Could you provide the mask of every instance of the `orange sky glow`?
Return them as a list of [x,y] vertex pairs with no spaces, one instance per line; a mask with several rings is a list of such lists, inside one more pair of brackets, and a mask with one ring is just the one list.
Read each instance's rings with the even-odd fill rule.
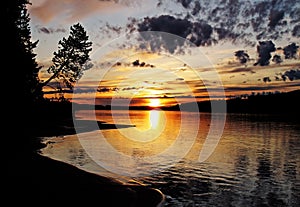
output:
[[[122,1],[89,1],[78,0],[58,1],[42,0],[32,0],[29,9],[31,20],[32,36],[34,40],[40,40],[36,49],[38,63],[43,67],[40,73],[40,79],[46,79],[50,76],[46,72],[51,63],[53,52],[57,50],[57,44],[60,39],[67,36],[71,25],[81,21],[94,45],[91,55],[92,68],[84,73],[83,77],[79,80],[74,89],[75,96],[67,91],[63,95],[75,102],[82,103],[93,103],[107,105],[113,98],[119,105],[126,99],[133,99],[129,102],[133,105],[145,104],[152,107],[175,104],[189,101],[191,97],[198,100],[219,99],[247,94],[267,92],[283,92],[299,89],[300,83],[300,53],[299,48],[293,59],[285,59],[282,48],[293,42],[299,45],[299,35],[290,32],[277,39],[272,39],[277,31],[294,31],[294,21],[289,21],[289,11],[285,11],[285,17],[274,22],[279,25],[268,30],[260,26],[259,30],[264,30],[265,39],[257,40],[258,35],[252,35],[258,28],[247,28],[241,31],[242,22],[248,21],[247,16],[242,17],[242,12],[247,10],[247,5],[240,5],[241,12],[239,22],[226,25],[239,35],[234,40],[221,39],[216,41],[220,36],[216,35],[219,23],[203,11],[201,15],[188,10],[193,7],[193,1],[189,7],[184,7],[177,1],[164,2],[156,1],[138,1],[134,0]],[[192,33],[184,37],[193,42],[193,35],[198,32],[201,38],[208,41],[200,46],[188,46],[180,43],[181,39],[170,35],[167,40],[179,45],[177,54],[172,50],[160,50],[163,46],[162,35],[158,35],[156,39],[149,39],[141,43],[140,39],[150,37],[138,32],[152,24],[156,25],[168,20],[171,24],[189,25],[191,29],[199,28]],[[265,66],[254,65],[260,59],[257,49],[259,41],[266,41],[271,39],[277,50],[271,52],[271,56],[280,55],[284,61],[276,63],[270,59],[270,63]],[[53,93],[60,83],[54,81],[45,89],[47,98],[60,98],[60,93]],[[245,50],[250,57],[246,64],[241,63],[233,54],[238,50]],[[205,37],[206,33],[201,33],[205,24],[216,28],[209,38]],[[178,33],[182,38],[184,30],[166,28],[168,24],[166,22],[159,27],[163,31],[173,31]],[[193,15],[185,19],[179,15],[175,16],[174,11],[182,15],[189,11]],[[207,11],[213,10],[216,6],[213,1],[209,1]],[[267,28],[270,24],[270,18],[265,18],[266,23],[262,22]],[[257,6],[255,1],[249,0],[247,4]],[[282,79],[284,74],[288,74],[286,79]],[[288,77],[294,71],[293,78]],[[289,24],[280,24],[285,21]],[[222,13],[228,11],[223,9]]]

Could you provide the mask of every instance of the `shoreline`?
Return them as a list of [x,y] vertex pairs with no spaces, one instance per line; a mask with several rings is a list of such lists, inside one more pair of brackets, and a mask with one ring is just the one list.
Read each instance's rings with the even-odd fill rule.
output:
[[[48,116],[40,116],[40,113],[34,113],[35,121],[28,122],[23,125],[24,132],[23,137],[17,139],[11,138],[9,144],[15,148],[13,154],[8,161],[7,170],[7,191],[10,205],[15,203],[24,205],[39,206],[42,204],[53,205],[61,204],[72,205],[82,204],[86,206],[98,204],[107,206],[116,207],[122,206],[127,207],[161,207],[165,201],[165,196],[160,190],[139,184],[125,184],[117,180],[86,171],[70,164],[38,154],[40,150],[48,145],[42,142],[42,138],[76,134],[73,124],[73,120],[68,116],[58,117]],[[98,122],[102,129],[115,127],[110,124],[108,125],[103,122]],[[87,127],[83,131],[94,130]]]
[[88,172],[66,163],[62,162],[34,153],[33,153],[29,162],[21,158],[18,166],[16,165],[14,169],[9,175],[9,185],[7,190],[13,196],[9,203],[22,202],[22,205],[30,204],[30,206],[45,204],[55,205],[59,204],[74,205],[82,204],[86,206],[98,204],[105,204],[105,206],[122,206],[127,207],[143,206],[147,207],[162,206],[164,200],[164,196],[159,190],[141,185],[125,185],[116,180]]
[[[38,202],[45,202],[49,203],[49,200],[54,203],[61,202],[65,202],[69,205],[73,203],[76,205],[78,202],[86,205],[99,203],[99,205],[104,204],[108,206],[128,206],[133,207],[137,206],[154,207],[154,206],[158,207],[162,206],[165,199],[165,197],[162,192],[157,189],[136,184],[125,184],[115,179],[85,171],[67,163],[55,160],[54,159],[37,154],[32,157],[39,169],[35,170],[35,172],[39,172],[39,175],[35,174],[31,174],[32,179],[31,184],[35,183],[37,185],[41,184],[44,188],[41,195],[39,190],[33,194],[39,195],[40,201]],[[36,181],[44,179],[45,183],[36,183]],[[50,197],[46,196],[42,196],[46,194],[51,195]]]

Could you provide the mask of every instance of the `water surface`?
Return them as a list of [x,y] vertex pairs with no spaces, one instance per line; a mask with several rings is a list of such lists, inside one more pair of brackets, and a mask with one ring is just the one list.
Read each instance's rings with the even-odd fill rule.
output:
[[[159,189],[167,196],[165,206],[300,206],[300,131],[299,122],[291,121],[275,116],[227,114],[223,133],[212,154],[203,162],[199,162],[199,156],[209,132],[211,125],[211,115],[207,113],[198,114],[193,112],[131,111],[128,117],[124,111],[118,111],[113,115],[108,111],[97,111],[97,119],[108,123],[125,124],[131,124],[135,126],[126,128],[101,130],[102,140],[94,138],[99,135],[99,131],[95,131],[83,133],[79,139],[76,135],[50,138],[45,140],[51,143],[42,151],[44,155],[67,162],[89,171],[128,182],[133,180]],[[90,111],[79,111],[76,118],[89,120],[92,116]],[[82,146],[80,139],[84,139],[93,144]],[[126,158],[114,156],[115,151]],[[167,150],[174,146],[173,151]]]

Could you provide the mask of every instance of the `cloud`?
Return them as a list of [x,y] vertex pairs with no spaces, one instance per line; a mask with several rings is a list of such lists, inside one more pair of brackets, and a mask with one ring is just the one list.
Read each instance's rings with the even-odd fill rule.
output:
[[294,43],[291,43],[291,44],[284,47],[283,49],[285,57],[285,59],[297,58],[296,57],[298,48],[300,47],[298,46]]
[[292,69],[288,71],[287,71],[282,75],[286,77],[291,81],[296,80],[299,80],[300,78],[300,70],[298,69]]
[[56,28],[44,27],[36,26],[36,28],[39,34],[40,33],[50,34],[57,33],[65,33],[66,31],[66,29],[62,28]]
[[292,31],[292,35],[296,37],[300,37],[300,24],[296,25],[295,25]]
[[[234,38],[237,36],[228,30],[213,27],[205,21],[192,21],[185,18],[178,18],[174,16],[170,15],[162,15],[155,17],[146,17],[142,20],[138,20],[133,17],[127,25],[127,31],[139,31],[143,42],[147,42],[147,44],[141,44],[139,47],[143,49],[148,48],[153,52],[167,51],[171,53],[183,53],[182,46],[191,46],[191,42],[195,46],[206,46],[211,45],[221,39],[230,38]],[[212,36],[214,32],[218,34],[216,38]]]
[[192,15],[197,15],[199,12],[201,8],[201,6],[199,2],[200,1],[196,1],[192,11]]
[[138,59],[130,63],[122,62],[124,63],[120,62],[116,62],[113,66],[114,67],[118,67],[122,66],[129,67],[131,66],[136,67],[143,67],[147,68],[146,67],[152,68],[156,67],[152,64],[151,64],[144,62],[140,62],[140,60]]
[[142,62],[138,61],[140,60],[136,60],[132,62],[132,65],[135,67],[151,67],[152,68],[156,66],[153,65],[148,63]]
[[276,64],[280,64],[282,61],[283,63],[283,61],[280,55],[275,54],[272,59],[272,61],[276,63]]
[[258,47],[257,45],[257,49],[258,57],[259,57],[257,61],[254,65],[266,66],[269,65],[270,62],[269,62],[271,58],[271,54],[269,53],[276,51],[275,44],[271,41],[260,41]]
[[192,1],[193,0],[177,0],[177,2],[181,3],[184,8],[188,8],[190,4]]
[[184,78],[176,78],[176,81],[184,81]]
[[[261,86],[229,86],[225,87],[225,91],[228,92],[245,91],[257,91],[272,90],[280,88],[280,86],[274,85],[263,85]],[[291,87],[295,86],[299,86],[299,83],[297,84],[290,85]]]
[[[265,42],[270,46],[266,41],[260,41],[263,39],[272,40],[283,39],[289,39],[298,35],[300,29],[299,22],[300,18],[296,11],[300,11],[300,2],[296,3],[289,0],[275,1],[269,1],[265,0],[259,1],[241,1],[237,0],[225,1],[218,1],[204,0],[200,1],[182,0],[172,0],[184,9],[180,12],[172,15],[165,13],[161,15],[147,16],[142,19],[131,18],[127,26],[127,31],[137,31],[141,32],[152,31],[157,31],[172,34],[189,41],[197,46],[209,46],[224,40],[230,41],[234,43],[243,43],[247,45],[255,46],[257,41]],[[181,53],[183,46],[187,46],[187,41],[177,39],[173,40],[165,35],[148,35],[142,34],[143,39],[149,42],[148,47],[154,52],[158,52],[165,50],[171,53]],[[259,50],[261,57],[257,64],[262,65],[269,65],[269,52],[265,51],[267,45],[261,45]],[[159,0],[159,7],[167,6],[168,4]],[[245,58],[240,61],[247,61]],[[142,48],[146,48],[145,44]]]
[[220,72],[225,74],[226,73],[237,73],[246,72],[255,73],[255,71],[254,71],[250,68],[244,67],[246,68],[237,68],[227,71],[228,70],[224,71]]
[[[300,69],[289,69],[291,70],[287,70],[283,73],[279,72],[281,73],[276,73],[274,77],[274,80],[277,81],[284,81],[284,82],[288,80],[292,81],[299,80],[300,80]],[[263,82],[268,83],[266,82],[270,82],[272,81],[270,77],[265,77],[262,79],[258,79],[259,81],[263,80]]]
[[[151,50],[156,52],[161,51],[163,48],[171,53],[174,53],[177,48],[183,46],[186,37],[191,33],[192,24],[193,23],[185,19],[176,18],[170,15],[162,15],[158,17],[147,17],[137,24],[137,31],[139,31],[144,41],[148,42],[149,46]],[[149,33],[146,31],[151,31],[155,33]],[[177,38],[177,36],[184,39]],[[164,33],[157,33],[162,32]]]
[[97,91],[98,92],[103,93],[112,91],[112,89],[105,87],[100,87],[102,88],[98,88]]
[[270,39],[285,39],[293,36],[298,37],[299,35],[300,5],[299,1],[286,0],[274,1],[267,0],[253,1],[246,1],[232,0],[228,1],[200,0],[191,1],[187,0],[172,0],[182,6],[188,13],[187,18],[190,14],[190,19],[203,20],[215,28],[219,28],[225,31],[230,31],[234,34],[237,34],[238,39],[243,40],[247,44],[252,44],[243,37],[252,37],[257,39],[255,40]]
[[266,82],[271,82],[271,81],[270,77],[264,77],[263,80],[263,82],[268,83]]
[[44,23],[47,23],[63,16],[67,21],[72,22],[81,20],[81,19],[100,11],[103,12],[110,12],[114,9],[120,8],[124,5],[127,6],[130,2],[134,2],[134,0],[130,1],[108,0],[31,0],[32,6],[29,7],[29,11],[31,15],[35,17]]
[[234,54],[237,58],[241,64],[243,64],[247,63],[250,59],[250,58],[246,51],[242,50],[239,50],[234,53]]
[[269,22],[268,26],[271,28],[273,28],[277,25],[279,24],[280,20],[282,20],[284,16],[284,11],[271,10],[270,13],[269,18]]

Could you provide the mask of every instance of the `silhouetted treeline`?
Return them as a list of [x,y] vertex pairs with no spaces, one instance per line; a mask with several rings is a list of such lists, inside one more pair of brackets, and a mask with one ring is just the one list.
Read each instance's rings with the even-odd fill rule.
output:
[[[180,105],[158,107],[159,109],[167,111],[190,111],[211,112],[212,106],[213,104],[214,108],[214,112],[241,113],[260,114],[283,114],[300,115],[300,90],[295,90],[295,91],[280,93],[274,93],[260,94],[252,95],[241,98],[242,97],[237,97],[226,100],[221,100],[203,101],[195,103],[184,103]],[[108,105],[104,106],[100,105],[96,105],[94,109],[101,110],[150,110],[154,107],[144,106],[132,106],[128,107],[124,106],[113,106]],[[85,109],[84,104],[80,108]],[[224,108],[224,104],[226,104],[226,108]],[[78,109],[80,109],[79,105]]]
[[289,92],[264,95],[254,95],[250,96],[246,99],[237,98],[233,99],[227,101],[227,112],[252,113],[262,113],[281,114],[285,113],[294,114],[300,114],[300,90]]
[[[247,98],[242,98],[238,97],[226,100],[226,111],[229,113],[240,113],[263,114],[283,114],[300,115],[300,90],[296,90],[291,92],[279,93],[272,93],[264,95],[255,95],[247,96]],[[222,104],[223,100],[215,100],[213,101],[209,101],[197,102],[199,111],[206,112],[211,112],[211,103],[218,104]],[[181,109],[189,111],[190,110],[189,106],[192,103],[185,103],[187,104],[182,104]]]

